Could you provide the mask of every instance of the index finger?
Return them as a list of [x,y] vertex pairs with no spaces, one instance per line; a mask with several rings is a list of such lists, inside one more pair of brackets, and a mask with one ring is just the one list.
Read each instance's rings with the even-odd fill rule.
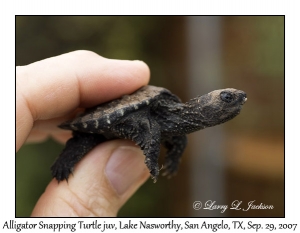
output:
[[95,53],[87,51],[77,51],[50,58],[21,67],[17,67],[16,90],[16,119],[17,149],[22,145],[29,133],[35,120],[40,120],[49,119],[62,116],[72,111],[78,107],[90,107],[109,100],[117,98],[125,94],[131,93],[148,82],[150,75],[149,69],[146,64],[140,61],[131,61],[107,59],[100,56]]

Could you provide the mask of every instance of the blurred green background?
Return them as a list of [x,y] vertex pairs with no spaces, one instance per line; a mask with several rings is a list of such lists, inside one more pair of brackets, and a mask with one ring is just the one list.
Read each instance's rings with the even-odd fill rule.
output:
[[[176,177],[169,180],[161,176],[155,185],[149,179],[125,205],[120,211],[118,216],[154,216],[158,217],[191,216],[237,216],[260,217],[265,216],[280,217],[284,216],[284,16],[112,16],[16,16],[16,65],[24,65],[53,56],[80,49],[91,50],[107,58],[135,60],[143,60],[149,65],[151,72],[151,84],[168,88],[184,101],[212,90],[228,87],[233,87],[247,92],[248,100],[239,116],[226,124],[189,135],[189,145],[184,154],[182,164]],[[29,216],[38,199],[51,179],[50,167],[64,146],[50,139],[43,143],[23,145],[16,155],[16,217]],[[235,199],[245,203],[254,200],[256,204],[262,203],[275,206],[274,210],[255,210],[243,211],[227,210],[224,214],[218,211],[194,210],[192,204],[199,199],[203,204],[208,200],[214,200],[219,204],[231,204]]]

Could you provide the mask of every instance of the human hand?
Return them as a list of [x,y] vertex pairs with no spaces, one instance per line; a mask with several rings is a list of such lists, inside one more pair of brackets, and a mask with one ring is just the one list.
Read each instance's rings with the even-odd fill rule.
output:
[[[106,59],[92,52],[86,51],[76,51],[33,63],[27,66],[17,67],[16,90],[16,151],[27,141],[35,142],[45,140],[49,135],[60,141],[64,142],[71,137],[71,132],[59,129],[57,125],[70,117],[81,108],[87,108],[120,97],[125,94],[131,93],[148,82],[150,74],[149,69],[145,63],[138,61],[127,61]],[[128,140],[114,140],[100,144],[87,154],[76,166],[74,176],[70,176],[68,182],[63,181],[58,184],[56,178],[52,180],[38,201],[31,216],[115,216],[120,208],[149,177],[149,173],[144,163],[144,156],[141,150]]]

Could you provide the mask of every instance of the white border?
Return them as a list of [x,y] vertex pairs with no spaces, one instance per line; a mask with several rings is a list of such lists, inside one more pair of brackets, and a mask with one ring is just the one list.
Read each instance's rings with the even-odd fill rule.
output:
[[[113,0],[107,1],[80,1],[76,0],[60,1],[56,0],[50,1],[31,1],[4,1],[0,2],[1,16],[1,35],[0,39],[1,53],[1,92],[2,115],[0,113],[1,131],[2,157],[0,165],[1,189],[1,201],[0,226],[2,231],[3,219],[14,219],[15,213],[15,184],[13,167],[15,167],[14,151],[15,145],[14,140],[15,136],[12,128],[14,124],[15,100],[14,93],[15,85],[14,81],[15,51],[15,35],[14,31],[15,25],[15,15],[40,14],[109,14],[117,15],[122,14],[141,14],[194,15],[220,15],[239,15],[243,14],[286,15],[286,67],[285,119],[286,123],[285,151],[286,219],[242,219],[242,221],[254,221],[258,223],[299,223],[298,211],[300,207],[298,199],[300,197],[299,186],[299,119],[299,59],[300,54],[299,47],[300,36],[299,31],[299,1],[260,1],[209,1],[193,0],[179,1],[173,0],[165,1],[159,0],[147,1],[119,1]],[[146,221],[158,223],[167,221],[167,219],[150,219]],[[205,219],[211,223],[218,222],[222,219]],[[119,219],[105,219],[107,223],[121,220]],[[61,222],[61,220],[48,219],[47,222]],[[176,219],[176,222],[184,222],[189,219]],[[194,222],[203,220],[192,219],[188,221]],[[37,222],[41,219],[33,219],[32,222]],[[171,232],[171,230],[165,230],[162,232]],[[226,223],[232,219],[225,219]]]

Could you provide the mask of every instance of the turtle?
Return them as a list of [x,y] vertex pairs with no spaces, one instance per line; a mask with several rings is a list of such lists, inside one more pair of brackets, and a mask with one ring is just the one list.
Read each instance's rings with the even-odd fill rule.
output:
[[165,160],[163,176],[172,177],[177,173],[182,154],[187,144],[187,134],[223,123],[233,118],[239,114],[243,105],[247,99],[246,92],[232,88],[227,88],[213,91],[201,96],[192,99],[186,103],[182,103],[179,97],[162,87],[158,87],[150,85],[146,85],[129,95],[125,95],[118,99],[107,102],[86,110],[74,119],[62,123],[58,126],[63,129],[72,131],[73,137],[67,141],[66,146],[51,168],[52,172],[52,176],[56,178],[58,182],[66,179],[68,182],[69,175],[73,173],[74,166],[91,150],[97,145],[105,141],[119,138],[132,140],[142,149],[145,156],[145,163],[150,172],[151,177],[156,183],[160,170],[158,160],[160,153],[160,145],[165,146],[167,150]]

